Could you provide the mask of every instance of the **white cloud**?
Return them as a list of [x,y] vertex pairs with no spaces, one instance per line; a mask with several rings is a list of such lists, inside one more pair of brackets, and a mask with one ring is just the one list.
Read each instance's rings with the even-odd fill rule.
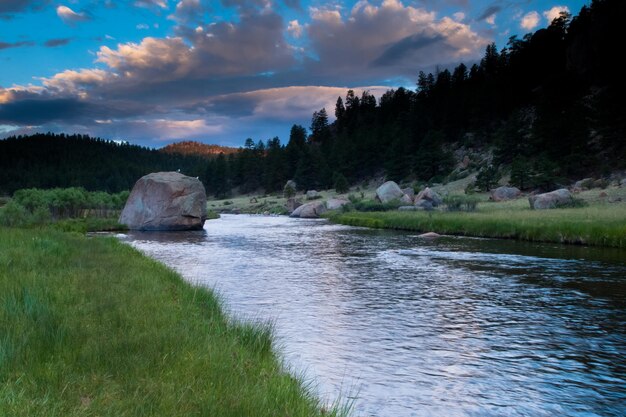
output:
[[289,24],[287,30],[294,38],[300,38],[303,32],[303,26],[299,24],[298,20],[293,20],[289,22]]
[[136,25],[136,29],[141,30],[147,30],[149,29],[149,25],[142,23],[143,24],[138,24]]
[[495,25],[496,13],[492,14],[485,19],[486,22],[491,25]]
[[461,12],[457,12],[453,14],[453,16],[454,20],[458,22],[462,22],[465,18],[466,17],[465,13]]
[[78,22],[90,20],[89,16],[87,16],[84,12],[78,13],[74,11],[70,8],[63,5],[59,5],[56,10],[57,15],[62,19],[64,23],[69,24],[73,24]]
[[569,13],[570,11],[569,7],[567,6],[557,6],[559,5],[555,6],[550,9],[543,12],[544,17],[547,19],[549,25],[554,19],[559,17],[561,12],[565,12]]
[[532,30],[538,26],[541,19],[539,13],[535,11],[531,11],[523,16],[521,20],[520,25],[523,29],[530,30],[528,31]]

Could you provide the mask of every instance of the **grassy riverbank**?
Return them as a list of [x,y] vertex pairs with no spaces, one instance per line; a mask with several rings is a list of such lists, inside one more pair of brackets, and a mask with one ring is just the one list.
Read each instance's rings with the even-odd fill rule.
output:
[[624,205],[608,205],[566,209],[542,210],[535,211],[525,208],[517,207],[518,203],[513,202],[496,208],[496,202],[475,212],[361,212],[333,213],[329,215],[331,221],[347,225],[426,232],[435,232],[443,234],[515,239],[528,241],[570,243],[626,248],[626,210]]
[[324,415],[319,402],[307,390],[304,383],[284,371],[273,349],[271,330],[262,326],[234,323],[225,316],[216,297],[211,292],[185,284],[177,274],[112,238],[92,238],[51,230],[25,230],[0,228],[0,416],[62,416],[307,416]]

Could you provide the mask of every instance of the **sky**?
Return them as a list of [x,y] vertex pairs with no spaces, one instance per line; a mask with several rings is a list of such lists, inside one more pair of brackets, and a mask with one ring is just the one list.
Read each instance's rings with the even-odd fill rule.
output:
[[512,35],[520,36],[548,25],[563,9],[576,14],[587,1],[581,0],[369,0],[354,1],[280,0],[0,0],[0,137],[38,132],[80,133],[157,148],[185,139],[228,146],[241,146],[248,137],[258,141],[278,136],[284,144],[294,123],[309,127],[312,112],[325,107],[332,119],[336,100],[352,88],[359,94],[366,89],[378,97],[389,89],[400,87],[414,89],[418,73],[479,61],[487,44],[494,42],[502,49]]

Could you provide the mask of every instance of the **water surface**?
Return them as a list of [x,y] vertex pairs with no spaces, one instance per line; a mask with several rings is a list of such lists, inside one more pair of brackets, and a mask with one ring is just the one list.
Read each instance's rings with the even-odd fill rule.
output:
[[213,288],[222,295],[230,312],[235,316],[275,322],[277,339],[287,364],[317,382],[319,394],[332,401],[338,394],[355,400],[355,416],[626,416],[626,252],[617,250],[453,237],[425,241],[410,233],[371,230],[333,225],[325,221],[267,217],[223,215],[221,219],[207,222],[204,231],[180,233],[133,233],[123,238],[141,250],[178,271],[190,282]]

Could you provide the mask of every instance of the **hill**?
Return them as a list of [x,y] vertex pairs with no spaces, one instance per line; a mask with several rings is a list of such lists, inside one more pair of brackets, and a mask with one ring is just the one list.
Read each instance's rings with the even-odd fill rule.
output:
[[191,156],[199,156],[209,158],[214,157],[222,153],[226,155],[237,153],[240,149],[212,144],[206,144],[194,141],[183,141],[164,146],[158,151],[169,154],[175,154]]

